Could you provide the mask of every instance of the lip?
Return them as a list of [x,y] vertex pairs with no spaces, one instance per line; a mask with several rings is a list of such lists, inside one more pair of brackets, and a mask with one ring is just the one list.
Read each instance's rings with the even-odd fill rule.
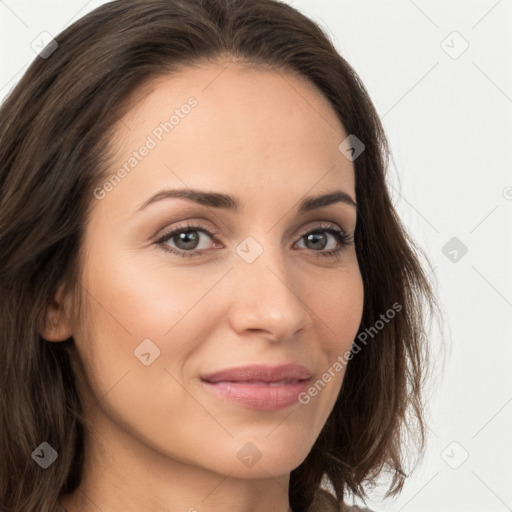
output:
[[283,380],[305,380],[310,378],[312,373],[307,367],[297,364],[286,364],[278,366],[260,365],[249,365],[225,369],[212,373],[201,376],[202,380],[214,383],[223,381],[238,382],[258,381],[270,383],[271,382],[277,382]]
[[286,364],[277,366],[259,365],[251,365],[221,370],[216,372],[201,376],[201,381],[204,387],[222,399],[256,410],[269,411],[286,408],[298,402],[298,395],[308,387],[312,373],[307,367],[296,364]]

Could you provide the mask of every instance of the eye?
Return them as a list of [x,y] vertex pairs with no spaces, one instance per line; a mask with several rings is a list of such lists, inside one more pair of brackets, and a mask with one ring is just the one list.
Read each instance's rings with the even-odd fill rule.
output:
[[[171,231],[163,235],[156,243],[162,246],[163,249],[174,254],[185,257],[198,256],[204,251],[197,249],[201,238],[197,233],[202,233],[207,235],[211,238],[216,233],[213,233],[205,227],[200,225],[192,225],[187,224],[183,225],[179,225]],[[178,247],[169,246],[168,242],[173,241]]]
[[[300,240],[305,239],[305,244],[313,248],[313,252],[317,252],[320,257],[334,258],[339,257],[346,246],[353,244],[353,236],[349,235],[344,231],[337,227],[331,224],[323,225],[313,230],[310,229],[301,233],[301,237]],[[327,251],[324,250],[328,242],[327,242],[329,236],[334,239],[333,242],[334,248]],[[316,249],[320,246],[320,251]]]
[[[206,247],[200,248],[201,237],[200,233],[212,238],[216,235],[203,225],[184,224],[178,226],[158,239],[155,243],[161,246],[166,251],[184,257],[201,256],[206,249],[210,245],[206,242]],[[328,224],[304,231],[300,235],[300,240],[305,239],[306,248],[316,253],[321,257],[328,257],[333,258],[338,257],[345,247],[353,244],[353,236],[349,235],[339,228],[332,224]],[[335,246],[327,251],[325,249],[329,244],[329,237],[332,239],[330,244]]]

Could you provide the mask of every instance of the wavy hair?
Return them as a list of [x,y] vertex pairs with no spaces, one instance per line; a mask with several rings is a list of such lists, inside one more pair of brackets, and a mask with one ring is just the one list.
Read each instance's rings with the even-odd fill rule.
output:
[[[390,150],[380,119],[360,78],[317,24],[287,4],[274,0],[120,0],[106,3],[75,22],[56,37],[56,45],[37,56],[0,108],[0,461],[0,505],[12,512],[57,512],[59,496],[73,491],[80,484],[86,424],[79,392],[80,367],[72,338],[60,343],[49,343],[39,334],[46,310],[61,283],[79,296],[83,233],[95,187],[105,179],[113,128],[150,81],[205,61],[227,60],[296,73],[308,79],[327,98],[348,133],[357,135],[366,148],[354,162],[358,208],[355,244],[364,286],[364,307],[359,333],[370,332],[394,303],[402,309],[351,358],[337,402],[307,458],[290,473],[289,500],[295,512],[306,512],[326,477],[340,505],[348,492],[366,499],[368,485],[372,486],[385,468],[393,476],[386,497],[400,492],[407,476],[405,454],[409,433],[420,455],[425,447],[424,385],[429,362],[427,316],[437,305],[421,261],[422,254],[404,229],[391,201],[386,179]],[[58,452],[58,460],[43,471],[31,454],[45,440]]]

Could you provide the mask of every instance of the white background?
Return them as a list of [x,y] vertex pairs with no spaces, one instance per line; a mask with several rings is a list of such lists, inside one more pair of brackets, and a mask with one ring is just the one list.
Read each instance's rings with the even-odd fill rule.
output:
[[[396,500],[382,500],[384,487],[373,492],[371,506],[375,511],[432,512],[476,511],[497,512],[512,510],[512,472],[509,461],[512,457],[512,270],[512,39],[512,0],[452,1],[400,0],[394,1],[294,0],[289,2],[324,27],[342,54],[360,75],[384,123],[394,153],[389,182],[396,207],[410,232],[429,256],[434,271],[430,276],[438,291],[444,315],[445,364],[439,355],[432,393],[427,455]],[[72,22],[105,2],[98,0],[32,1],[0,0],[0,95],[2,99],[17,82],[35,55],[30,43],[44,30],[55,36]],[[469,249],[467,253],[453,262],[441,250],[455,236]],[[440,348],[441,333],[436,329],[431,339],[435,353]],[[464,42],[455,31],[470,45],[459,57]]]

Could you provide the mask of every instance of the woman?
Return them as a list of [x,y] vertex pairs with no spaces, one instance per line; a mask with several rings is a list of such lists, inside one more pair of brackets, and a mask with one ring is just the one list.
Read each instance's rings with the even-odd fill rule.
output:
[[424,324],[425,307],[434,307],[434,299],[413,244],[398,219],[385,184],[388,145],[377,114],[359,78],[316,25],[290,6],[273,0],[124,0],[104,4],[69,27],[37,57],[0,109],[1,190],[0,239],[2,297],[1,340],[2,371],[0,501],[8,511],[249,511],[360,510],[345,503],[349,493],[363,498],[386,465],[393,478],[387,496],[399,493],[406,477],[403,450],[405,435],[412,425],[419,452],[423,449],[425,428],[421,393],[428,357]]

